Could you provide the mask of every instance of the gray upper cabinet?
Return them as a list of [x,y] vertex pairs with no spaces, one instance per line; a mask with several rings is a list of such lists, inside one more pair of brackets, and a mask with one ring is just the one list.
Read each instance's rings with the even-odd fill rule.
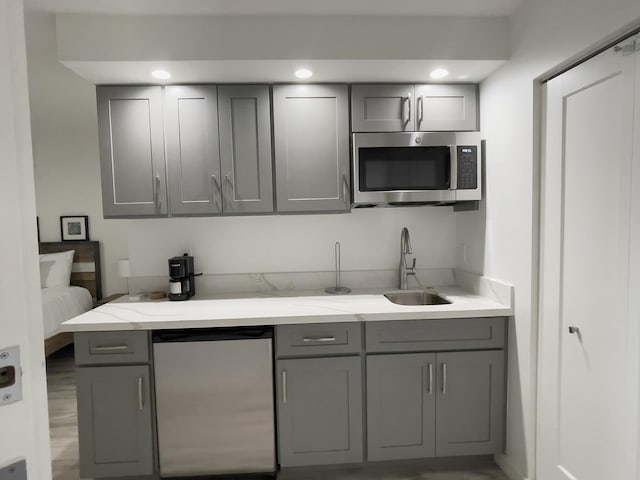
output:
[[372,461],[432,457],[435,453],[435,415],[436,399],[435,390],[436,354],[430,353],[413,354],[373,355],[367,356],[367,427],[368,459]]
[[351,97],[352,105],[352,131],[357,132],[437,131],[473,131],[478,129],[477,84],[430,84],[420,85],[400,84],[396,85],[382,84],[380,85],[353,85]]
[[149,367],[145,365],[115,366],[83,367],[76,370],[78,409],[80,476],[84,478],[100,478],[150,475],[154,472],[151,396]]
[[415,95],[417,122],[417,131],[445,131],[449,130],[460,131],[473,131],[478,129],[477,94],[477,84],[431,84],[427,85],[417,85],[415,89]]
[[304,85],[278,85],[273,88],[274,143],[276,174],[277,210],[284,213],[305,212],[348,212],[350,207],[349,123],[348,112],[348,87],[344,85]]
[[436,419],[437,442],[436,451],[437,456],[471,455],[494,454],[503,451],[504,385],[504,351],[472,351],[470,352],[449,352],[437,354],[438,372],[437,412]]
[[352,130],[356,132],[415,131],[414,85],[408,84],[406,85],[354,85],[351,92],[352,110]]
[[209,215],[221,213],[222,207],[220,184],[220,163],[218,137],[217,91],[215,86],[203,85],[201,86],[166,86],[165,91],[165,107],[166,141],[170,211],[172,215]]
[[103,210],[104,217],[163,216],[167,214],[165,161],[164,152],[162,104],[161,86],[131,87],[97,87],[97,100]]
[[279,360],[277,364],[278,425],[279,459],[282,467],[362,462],[363,457],[362,402],[362,381],[361,358],[357,357],[315,358]]
[[224,201],[223,214],[268,213],[273,211],[273,189],[270,106],[269,87],[262,85],[223,85],[218,87],[219,128],[221,165],[221,184]]

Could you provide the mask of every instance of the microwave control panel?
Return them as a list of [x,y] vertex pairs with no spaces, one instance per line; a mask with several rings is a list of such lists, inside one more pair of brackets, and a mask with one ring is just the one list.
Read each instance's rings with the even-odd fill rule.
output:
[[478,187],[477,182],[478,175],[477,168],[478,164],[477,159],[477,146],[457,146],[457,189],[462,190],[471,189],[475,189]]

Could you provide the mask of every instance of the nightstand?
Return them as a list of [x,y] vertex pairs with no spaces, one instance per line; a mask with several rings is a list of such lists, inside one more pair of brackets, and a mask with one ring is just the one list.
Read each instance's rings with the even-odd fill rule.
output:
[[105,297],[100,300],[96,302],[94,308],[103,305],[112,301],[122,296],[127,295],[124,293],[118,293]]

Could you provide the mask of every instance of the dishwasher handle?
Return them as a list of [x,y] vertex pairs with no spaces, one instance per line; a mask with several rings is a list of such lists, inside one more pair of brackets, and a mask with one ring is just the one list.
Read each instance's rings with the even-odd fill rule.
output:
[[246,339],[268,339],[273,338],[273,326],[252,326],[250,327],[225,327],[211,328],[189,329],[172,329],[153,331],[152,338],[153,343],[182,342],[213,341],[241,340]]

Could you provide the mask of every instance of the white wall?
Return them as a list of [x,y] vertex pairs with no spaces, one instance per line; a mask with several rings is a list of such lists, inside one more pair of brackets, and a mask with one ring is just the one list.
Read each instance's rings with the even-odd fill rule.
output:
[[55,19],[54,15],[36,14],[26,14],[27,53],[35,177],[41,241],[60,241],[60,215],[88,215],[90,239],[102,242],[104,294],[122,292],[126,287],[125,281],[117,277],[117,259],[127,257],[126,221],[116,220],[103,220],[102,215],[101,190],[99,166],[95,87],[57,62]]
[[486,142],[486,197],[480,211],[457,214],[457,243],[466,245],[466,261],[459,251],[457,262],[459,267],[511,283],[516,286],[516,316],[510,327],[509,349],[509,382],[507,455],[499,460],[513,478],[535,478],[535,424],[537,325],[537,226],[537,200],[539,101],[535,80],[544,73],[634,23],[640,24],[640,2],[633,0],[588,1],[580,0],[537,0],[526,2],[511,20],[511,61],[481,84],[481,129]]
[[21,350],[23,397],[21,401],[0,407],[0,467],[18,458],[26,458],[28,478],[46,480],[51,478],[51,472],[42,324],[35,222],[36,213],[32,161],[22,0],[0,0],[0,106],[0,210],[0,250],[4,252],[2,265],[4,273],[0,278],[0,348],[18,345]]
[[334,243],[341,241],[342,270],[386,270],[398,268],[401,229],[405,226],[409,228],[414,253],[417,258],[417,268],[453,268],[455,261],[455,214],[450,207],[402,207],[404,208],[357,209],[348,214],[258,216],[246,217],[148,219],[130,224],[128,232],[132,275],[167,276],[167,258],[187,252],[194,254],[197,270],[209,274],[329,271],[334,270]]

